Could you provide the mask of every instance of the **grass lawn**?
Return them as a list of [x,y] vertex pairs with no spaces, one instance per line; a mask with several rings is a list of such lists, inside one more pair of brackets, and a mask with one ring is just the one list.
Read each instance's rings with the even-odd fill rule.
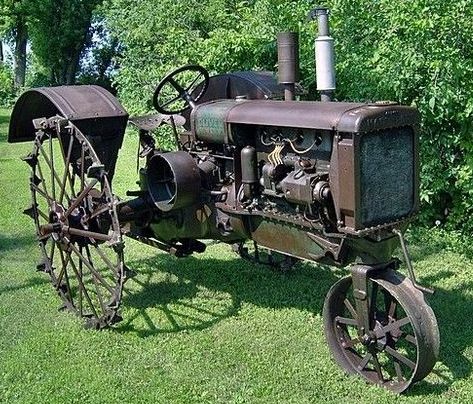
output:
[[[346,272],[304,264],[294,273],[280,274],[238,259],[225,244],[210,246],[205,254],[180,260],[126,239],[126,263],[139,274],[126,284],[122,313],[125,320],[112,329],[99,332],[84,329],[79,319],[66,312],[58,312],[59,300],[45,276],[34,271],[39,255],[31,219],[21,213],[30,203],[28,184],[28,167],[18,159],[29,151],[31,144],[8,145],[6,141],[8,111],[0,109],[0,402],[56,402],[239,403],[269,403],[350,402],[354,403],[411,402],[473,402],[473,327],[462,323],[473,317],[472,255],[458,236],[438,232],[418,231],[410,236],[417,274],[422,283],[436,288],[436,294],[429,298],[438,319],[441,336],[440,360],[431,375],[400,397],[345,374],[331,359],[323,334],[321,311],[325,295],[332,284]],[[136,137],[129,133],[122,150],[114,186],[117,194],[124,196],[127,189],[133,189],[137,177],[135,170]]]

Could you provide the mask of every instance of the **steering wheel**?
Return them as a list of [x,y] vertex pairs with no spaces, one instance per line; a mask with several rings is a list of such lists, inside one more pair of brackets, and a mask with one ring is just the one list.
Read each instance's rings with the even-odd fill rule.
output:
[[[209,74],[207,70],[201,66],[197,65],[185,65],[173,71],[164,77],[157,86],[153,98],[153,105],[158,112],[164,114],[169,115],[182,113],[189,108],[194,108],[197,101],[199,101],[207,90],[209,83]],[[193,94],[197,89],[197,94]]]

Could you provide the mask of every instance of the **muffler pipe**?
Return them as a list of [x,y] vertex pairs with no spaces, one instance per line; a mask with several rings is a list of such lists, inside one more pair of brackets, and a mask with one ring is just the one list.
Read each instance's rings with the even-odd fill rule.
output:
[[295,99],[295,83],[299,81],[299,57],[298,34],[294,32],[282,32],[278,34],[277,42],[278,46],[278,83],[284,85],[284,97],[287,102]]
[[309,13],[309,19],[313,20],[316,19],[318,27],[318,35],[315,41],[316,76],[317,84],[317,89],[321,94],[321,101],[327,102],[332,100],[334,91],[336,89],[335,66],[334,41],[332,37],[330,37],[329,24],[329,10],[324,7],[317,7]]

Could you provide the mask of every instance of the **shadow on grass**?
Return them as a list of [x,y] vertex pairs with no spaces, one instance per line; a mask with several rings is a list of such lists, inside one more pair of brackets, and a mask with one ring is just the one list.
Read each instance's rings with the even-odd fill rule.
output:
[[28,281],[21,284],[15,285],[11,285],[3,287],[0,287],[0,295],[25,289],[33,288],[33,287],[50,283],[47,279],[43,278],[35,277],[35,278],[28,280]]
[[[468,378],[472,372],[472,363],[463,353],[473,346],[473,329],[469,322],[473,315],[473,298],[469,291],[473,290],[473,281],[466,284],[463,282],[458,288],[446,289],[439,287],[435,287],[435,293],[427,298],[436,316],[439,328],[441,344],[439,361],[446,367],[433,371],[442,382],[435,384],[424,382],[409,390],[408,395],[440,393],[446,390],[455,380]],[[434,275],[424,277],[423,281],[427,284],[433,284],[449,278],[454,274],[450,271],[440,271]]]
[[20,250],[31,244],[36,243],[35,235],[26,235],[16,236],[0,234],[0,253],[12,250]]
[[[299,264],[297,270],[286,273],[277,272],[260,265],[255,265],[238,258],[232,260],[202,259],[191,257],[179,260],[169,255],[161,254],[154,258],[127,263],[130,267],[139,266],[140,275],[129,282],[138,283],[138,287],[126,291],[123,300],[123,307],[132,307],[136,313],[130,318],[126,318],[124,323],[115,327],[119,332],[132,331],[143,337],[159,333],[179,332],[185,330],[202,330],[226,318],[237,315],[243,303],[250,303],[259,306],[279,309],[289,307],[321,314],[324,299],[329,287],[338,279],[333,272],[310,264]],[[227,304],[217,310],[205,307],[205,302],[198,295],[202,287],[211,294],[216,293],[227,298],[216,297],[221,301],[226,300]],[[158,307],[172,326],[163,328],[154,323],[146,310],[151,307]],[[158,269],[178,279],[176,282],[166,282],[152,283],[152,276]],[[134,328],[134,322],[140,316],[147,324],[149,328],[138,330]]]
[[[237,316],[243,304],[248,303],[261,307],[278,309],[287,308],[294,308],[317,314],[321,313],[325,296],[330,286],[347,272],[338,270],[333,271],[323,267],[307,263],[299,264],[295,271],[287,273],[276,272],[262,266],[249,263],[239,258],[222,260],[211,258],[204,260],[192,257],[178,260],[163,253],[154,258],[129,262],[130,267],[139,266],[141,276],[131,282],[137,282],[137,288],[126,293],[123,300],[124,307],[132,307],[134,311],[132,318],[125,318],[124,322],[116,328],[118,332],[134,332],[138,335],[144,337],[160,333],[170,333],[188,330],[202,330],[228,317]],[[425,380],[414,385],[408,392],[408,396],[421,396],[429,394],[436,394],[446,391],[455,380],[469,377],[472,372],[472,364],[462,353],[473,345],[473,327],[468,327],[468,319],[473,317],[473,299],[466,290],[473,290],[473,280],[467,289],[463,286],[455,290],[437,288],[435,294],[428,299],[437,317],[441,338],[440,361],[444,366],[440,365],[434,372],[441,381],[433,383]],[[223,293],[231,296],[231,303],[223,310],[215,312],[202,306],[203,302],[196,298],[200,287],[219,293]],[[452,276],[452,272],[440,271],[429,277],[422,277],[426,284],[437,284]],[[157,307],[162,313],[170,326],[165,328],[155,322],[155,318],[147,313],[148,307]],[[163,282],[153,283],[152,276],[158,270],[176,278],[178,282]],[[135,329],[135,320],[140,316],[146,325],[143,329]],[[193,315],[189,316],[179,312],[179,308],[193,309]],[[192,322],[188,323],[190,317]]]

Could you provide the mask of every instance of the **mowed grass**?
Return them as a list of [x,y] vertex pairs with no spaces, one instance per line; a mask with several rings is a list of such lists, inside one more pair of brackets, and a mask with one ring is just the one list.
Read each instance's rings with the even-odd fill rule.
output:
[[[323,334],[321,311],[325,295],[331,285],[347,272],[303,263],[295,273],[281,274],[241,260],[224,245],[210,246],[205,254],[180,260],[126,239],[126,259],[128,266],[138,272],[138,276],[127,283],[123,301],[123,321],[112,329],[98,332],[84,329],[79,319],[69,313],[58,311],[59,300],[45,276],[34,271],[39,257],[32,220],[20,212],[30,204],[27,165],[18,159],[30,150],[31,144],[6,144],[6,136],[9,111],[0,110],[0,402],[56,402],[107,403],[111,402],[184,403],[284,403],[351,402],[361,403],[406,402],[473,402],[473,396],[473,327],[468,323],[473,316],[472,256],[465,242],[455,235],[432,231],[418,231],[411,236],[413,257],[420,282],[436,287],[436,294],[429,299],[437,315],[441,334],[440,360],[431,375],[400,397],[378,387],[368,385],[359,378],[346,376],[331,358]],[[116,194],[124,196],[127,189],[134,189],[137,176],[135,170],[136,135],[130,131],[121,153],[114,185]]]

